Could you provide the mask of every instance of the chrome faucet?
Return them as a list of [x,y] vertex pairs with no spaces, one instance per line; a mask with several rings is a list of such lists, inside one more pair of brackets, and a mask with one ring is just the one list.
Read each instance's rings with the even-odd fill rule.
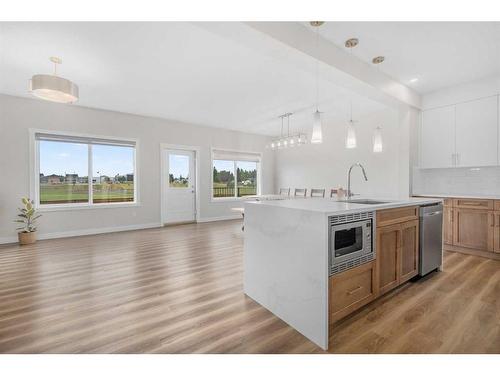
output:
[[368,181],[364,167],[359,163],[354,163],[356,164],[351,165],[348,171],[348,180],[347,193],[347,197],[349,200],[352,196],[356,195],[351,192],[351,172],[353,168],[353,167],[357,166],[361,168],[365,181]]

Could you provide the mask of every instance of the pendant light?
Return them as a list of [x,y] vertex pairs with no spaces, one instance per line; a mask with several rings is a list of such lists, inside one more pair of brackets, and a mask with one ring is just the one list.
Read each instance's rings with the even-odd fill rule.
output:
[[381,130],[382,129],[379,125],[375,130],[374,132],[373,141],[373,152],[375,153],[379,153],[383,151],[383,146]]
[[[279,116],[281,120],[281,124],[280,137],[271,141],[271,142],[267,147],[268,147],[274,150],[284,149],[285,148],[299,146],[306,143],[307,138],[305,134],[299,132],[295,133],[290,133],[290,118],[293,113],[289,112]],[[287,123],[287,129],[284,133],[284,121],[286,117]]]
[[[313,126],[311,138],[311,143],[317,144],[322,143],[322,131],[321,114],[319,111],[319,61],[317,56],[316,59],[316,111],[313,116]],[[316,28],[316,49],[317,55],[319,52],[319,27],[325,22],[321,21],[313,21],[309,23]]]
[[[350,119],[347,126],[347,133],[345,141],[345,147],[349,149],[356,148],[357,144],[356,133],[354,127],[354,122],[352,116],[352,98],[351,96],[350,105]],[[359,40],[356,38],[349,38],[345,43],[345,48],[349,48],[351,57],[352,57],[352,49],[359,44]]]
[[357,142],[356,135],[354,127],[354,122],[352,118],[352,100],[351,98],[350,109],[350,119],[348,123],[347,130],[346,140],[345,143],[345,147],[349,149],[356,148],[357,146]]
[[[383,150],[382,129],[379,125],[375,130],[373,136],[373,152],[376,153],[381,153]],[[386,57],[382,56],[377,56],[372,59],[372,63],[377,66],[378,70],[380,70],[380,64],[384,62]]]
[[29,90],[31,94],[38,98],[59,103],[73,103],[77,101],[79,97],[79,91],[78,86],[69,80],[58,76],[57,73],[57,66],[63,63],[59,57],[50,57],[50,61],[54,64],[54,75],[41,74],[33,75],[30,81]]

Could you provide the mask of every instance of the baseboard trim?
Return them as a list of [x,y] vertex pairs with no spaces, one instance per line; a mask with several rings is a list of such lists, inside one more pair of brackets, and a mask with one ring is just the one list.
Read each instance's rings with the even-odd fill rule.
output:
[[242,216],[238,214],[239,215],[231,215],[215,217],[201,218],[198,219],[197,222],[200,223],[210,222],[219,221],[231,220],[242,219]]
[[464,254],[478,256],[482,257],[496,260],[500,260],[500,253],[478,250],[470,248],[467,248],[444,244],[443,249],[447,251],[459,252]]
[[[81,236],[90,235],[110,233],[144,229],[158,228],[162,226],[160,223],[148,223],[144,224],[139,224],[124,226],[97,228],[86,229],[69,231],[46,233],[38,234],[38,239],[40,240],[61,238]],[[14,243],[18,242],[18,238],[15,235],[11,237],[0,237],[0,244],[5,244]]]

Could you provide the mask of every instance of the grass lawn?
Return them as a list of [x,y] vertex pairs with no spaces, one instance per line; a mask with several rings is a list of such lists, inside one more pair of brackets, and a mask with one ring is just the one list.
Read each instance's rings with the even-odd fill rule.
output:
[[[40,186],[40,203],[44,204],[79,203],[88,202],[88,184],[58,184],[56,185],[42,184]],[[112,184],[93,184],[93,199],[94,203],[116,202],[126,202],[133,201],[134,197],[134,191],[133,182],[128,183]]]

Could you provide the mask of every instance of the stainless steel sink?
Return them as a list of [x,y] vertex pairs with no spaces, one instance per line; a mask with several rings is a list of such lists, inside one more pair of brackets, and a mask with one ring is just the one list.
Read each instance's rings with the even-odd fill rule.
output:
[[352,199],[350,200],[342,200],[341,202],[356,204],[363,204],[372,205],[389,203],[391,202],[387,201],[382,201],[371,199]]

